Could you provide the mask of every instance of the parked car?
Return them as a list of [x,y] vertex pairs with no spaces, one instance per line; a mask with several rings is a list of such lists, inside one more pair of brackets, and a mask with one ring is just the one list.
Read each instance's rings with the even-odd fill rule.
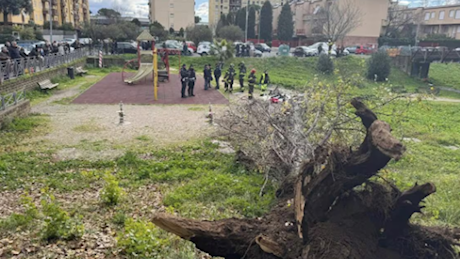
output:
[[250,50],[254,52],[255,50],[255,46],[253,42],[248,41],[248,42],[245,43],[250,46]]
[[211,48],[211,43],[209,42],[203,42],[205,43],[200,43],[197,49],[197,54],[202,55],[200,56],[205,56],[210,54]]
[[186,43],[188,47],[190,54],[195,53],[197,51],[197,47],[195,46],[194,42],[191,41],[187,41]]
[[357,47],[358,46],[348,46],[350,47],[346,47],[345,50],[347,50],[349,53],[354,54],[356,53]]
[[255,45],[255,49],[256,49],[262,52],[269,52],[270,54],[271,50],[271,49],[267,44],[263,43],[260,43]]
[[295,48],[293,52],[293,56],[297,57],[301,57],[314,56],[318,54],[318,50],[313,48],[310,48],[306,46],[299,46]]
[[254,57],[262,57],[263,55],[264,54],[260,51],[256,49],[255,49],[253,53],[254,53]]
[[168,54],[171,55],[177,54],[177,53],[182,51],[182,46],[176,45],[178,44],[174,42],[176,41],[166,41],[164,42],[157,42],[155,46],[159,51],[164,50],[164,48],[165,46],[167,50],[168,48]]
[[137,47],[133,44],[129,42],[117,42],[117,52],[120,53],[137,53]]
[[356,49],[355,54],[369,55],[369,53],[370,55],[373,51],[374,50],[369,47],[360,45],[361,46],[356,46]]

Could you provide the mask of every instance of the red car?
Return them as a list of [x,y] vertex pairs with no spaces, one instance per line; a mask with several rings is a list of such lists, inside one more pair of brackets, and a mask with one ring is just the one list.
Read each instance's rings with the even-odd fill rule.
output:
[[362,54],[367,55],[372,53],[373,51],[370,47],[362,46],[356,46],[356,50],[355,54]]
[[193,53],[196,53],[197,49],[197,48],[194,43],[195,42],[190,41],[186,41],[186,43],[189,49],[193,50]]

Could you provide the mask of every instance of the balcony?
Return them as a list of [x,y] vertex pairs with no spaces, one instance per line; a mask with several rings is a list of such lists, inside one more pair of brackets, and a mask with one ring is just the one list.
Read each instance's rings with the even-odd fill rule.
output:
[[53,6],[58,6],[58,0],[53,0],[51,1],[52,5]]
[[305,29],[296,29],[296,35],[299,36],[306,36]]

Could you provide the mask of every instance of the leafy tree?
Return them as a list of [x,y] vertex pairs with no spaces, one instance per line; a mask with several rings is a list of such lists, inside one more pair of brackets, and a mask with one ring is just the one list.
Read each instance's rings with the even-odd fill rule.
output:
[[214,43],[212,47],[211,45],[211,54],[215,56],[221,61],[225,61],[229,59],[234,57],[234,53],[235,49],[232,45],[233,44],[225,40],[220,41],[214,40]]
[[184,37],[185,32],[184,28],[181,27],[179,31],[179,35],[180,37]]
[[121,13],[113,9],[103,8],[102,8],[98,10],[98,13],[99,15],[107,17],[109,19],[117,20],[121,17]]
[[170,35],[174,35],[175,31],[174,28],[170,27],[172,28],[169,28],[169,33]]
[[186,30],[187,34],[187,38],[192,41],[193,41],[197,46],[200,41],[212,41],[212,33],[211,29],[207,26],[203,25],[197,25],[193,27],[187,27]]
[[140,19],[134,18],[131,22],[136,25],[136,26],[141,27],[141,22],[138,20]]
[[70,23],[65,23],[59,28],[62,30],[67,31],[71,31],[75,30],[72,24]]
[[158,39],[162,41],[164,40],[168,37],[168,33],[163,26],[159,22],[155,21],[150,26],[150,33],[154,36],[160,38]]
[[231,41],[238,41],[243,39],[244,37],[244,32],[239,27],[234,25],[229,25],[231,26],[226,26],[221,28],[219,32],[219,36],[224,39]]
[[272,6],[270,2],[271,1],[266,1],[263,5],[261,10],[260,19],[260,35],[261,39],[263,39],[267,42],[271,41],[272,39],[273,25],[273,13]]
[[371,58],[368,61],[368,63],[367,78],[372,80],[381,81],[385,81],[388,77],[390,75],[391,67],[391,61],[386,51],[379,51],[377,52],[372,54]]
[[241,8],[238,12],[236,18],[236,22],[240,29],[244,32],[246,28],[246,6],[245,8]]
[[284,4],[281,11],[278,22],[278,31],[277,29],[278,35],[278,39],[284,41],[288,41],[292,40],[293,32],[294,32],[293,17],[291,9],[289,4]]
[[35,35],[34,31],[32,27],[24,27],[19,30],[19,33],[21,40],[33,40],[35,39]]
[[3,25],[7,25],[8,21],[8,16],[9,14],[14,15],[18,15],[23,11],[26,13],[31,13],[33,10],[33,8],[31,0],[0,0],[0,10],[2,10],[3,14]]
[[229,25],[235,25],[236,21],[235,22],[236,18],[236,14],[235,12],[231,12],[227,14],[227,19],[226,17],[228,24]]
[[201,17],[197,16],[195,16],[195,24],[196,24],[200,23],[201,19]]
[[248,39],[254,39],[255,37],[255,20],[256,12],[254,8],[252,7],[250,8],[249,9],[248,20],[248,24],[247,35]]
[[35,39],[40,40],[40,41],[44,40],[43,33],[41,30],[37,29],[34,30]]

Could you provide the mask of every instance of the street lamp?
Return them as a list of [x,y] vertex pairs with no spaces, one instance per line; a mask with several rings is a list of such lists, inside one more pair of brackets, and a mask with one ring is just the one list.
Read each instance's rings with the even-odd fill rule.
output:
[[249,8],[250,0],[247,1],[246,12],[246,17],[245,32],[245,42],[247,42],[248,30],[248,12]]
[[50,43],[52,43],[53,31],[53,24],[52,17],[53,19],[52,6],[52,0],[49,0],[49,13],[50,17],[49,21],[50,25]]

